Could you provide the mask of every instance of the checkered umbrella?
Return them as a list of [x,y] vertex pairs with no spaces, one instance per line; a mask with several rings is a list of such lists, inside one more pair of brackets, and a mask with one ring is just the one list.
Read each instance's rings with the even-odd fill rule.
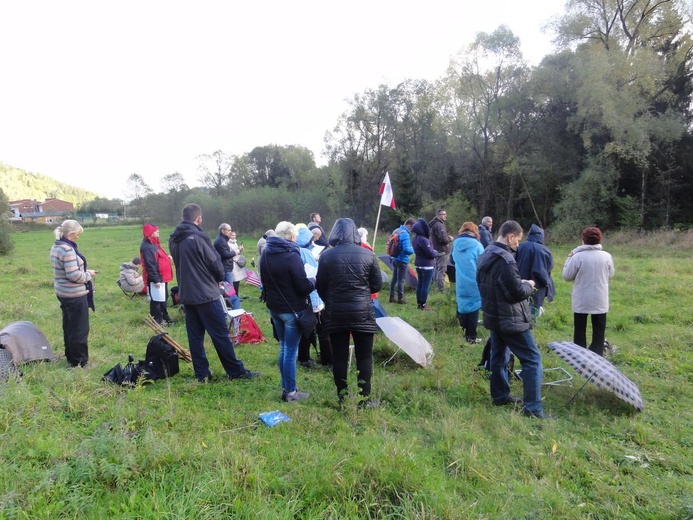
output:
[[633,406],[639,411],[643,409],[643,404],[640,392],[636,385],[624,375],[610,362],[601,356],[588,349],[582,347],[571,342],[548,342],[548,347],[556,353],[581,375],[598,387],[614,393],[617,397]]

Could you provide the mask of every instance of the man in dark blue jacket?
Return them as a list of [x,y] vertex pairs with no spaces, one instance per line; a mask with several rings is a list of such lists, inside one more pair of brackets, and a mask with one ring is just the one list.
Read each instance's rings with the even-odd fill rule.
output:
[[543,306],[544,300],[551,302],[555,296],[555,287],[551,275],[554,263],[551,252],[544,244],[544,230],[536,224],[532,224],[526,240],[519,245],[517,252],[516,259],[520,276],[526,279],[532,279],[536,284],[531,306],[531,311],[535,322],[543,312]]
[[224,279],[224,268],[220,257],[214,248],[210,239],[199,227],[202,221],[202,212],[199,205],[192,203],[183,208],[182,221],[170,236],[169,246],[176,268],[180,302],[185,306],[187,335],[195,375],[199,382],[206,382],[212,378],[204,346],[204,337],[205,331],[209,334],[229,379],[250,379],[260,374],[246,369],[241,361],[236,358],[235,351],[229,336],[226,324],[226,311],[220,299],[219,283]]
[[477,280],[482,300],[483,326],[491,331],[491,348],[490,361],[491,371],[490,390],[494,405],[518,404],[523,401],[517,397],[511,396],[506,367],[507,363],[506,345],[521,362],[524,392],[523,414],[529,417],[546,418],[542,408],[541,397],[541,387],[543,375],[541,356],[530,331],[532,322],[528,301],[533,292],[535,281],[521,279],[513,253],[518,247],[523,235],[522,227],[516,222],[509,219],[500,227],[498,241],[491,243],[477,259]]

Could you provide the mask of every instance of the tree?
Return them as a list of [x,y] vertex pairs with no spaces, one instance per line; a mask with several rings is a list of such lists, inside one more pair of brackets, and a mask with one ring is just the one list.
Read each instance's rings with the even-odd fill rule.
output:
[[9,222],[9,200],[2,189],[0,187],[0,256],[7,256],[13,251],[14,245],[10,235]]
[[182,209],[182,201],[186,195],[189,189],[182,174],[176,172],[164,176],[161,182],[164,192],[164,196],[167,201],[167,209],[166,222],[173,224],[178,221],[180,217],[180,213]]
[[220,150],[217,150],[210,155],[206,153],[197,157],[200,161],[199,169],[203,174],[200,180],[204,186],[210,187],[217,196],[221,196],[225,191],[229,189],[231,177],[230,175],[234,157]]
[[153,193],[153,191],[141,175],[135,173],[131,174],[126,182],[126,196],[130,203],[130,215],[139,217],[143,219],[146,217],[145,197]]

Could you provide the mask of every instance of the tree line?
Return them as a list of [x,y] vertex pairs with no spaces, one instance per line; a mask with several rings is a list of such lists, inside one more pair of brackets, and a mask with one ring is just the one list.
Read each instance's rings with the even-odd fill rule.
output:
[[558,236],[572,236],[587,224],[607,228],[689,228],[693,222],[693,200],[691,108],[692,6],[678,0],[570,0],[563,15],[552,22],[558,49],[532,68],[522,58],[519,39],[504,25],[490,33],[481,33],[452,59],[446,72],[435,81],[409,79],[397,85],[380,85],[356,94],[325,139],[327,166],[317,167],[312,151],[300,146],[262,145],[243,155],[231,155],[220,150],[199,157],[202,188],[189,188],[177,171],[162,178],[164,190],[155,194],[137,173],[128,179],[128,216],[155,219],[162,223],[177,223],[182,205],[192,200],[202,204],[209,223],[233,220],[232,225],[247,232],[273,227],[278,220],[306,221],[311,211],[319,211],[326,220],[349,215],[360,225],[373,227],[378,209],[378,188],[386,171],[390,173],[398,209],[383,211],[383,227],[389,229],[409,215],[431,216],[436,207],[446,207],[449,220],[456,223],[491,214],[498,222],[512,217],[526,225],[535,222]]

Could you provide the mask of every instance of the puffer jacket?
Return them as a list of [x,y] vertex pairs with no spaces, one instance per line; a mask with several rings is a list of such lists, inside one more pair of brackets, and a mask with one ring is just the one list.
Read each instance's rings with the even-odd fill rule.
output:
[[485,328],[503,333],[512,333],[521,332],[531,329],[532,321],[528,299],[533,293],[532,286],[528,283],[523,283],[518,271],[517,265],[511,249],[506,245],[499,242],[492,242],[478,258],[476,277],[482,301],[483,323]]
[[214,248],[220,255],[225,272],[232,272],[235,264],[234,259],[236,256],[236,252],[229,247],[228,238],[220,232],[213,244]]
[[477,259],[483,253],[484,248],[476,237],[470,233],[465,232],[457,237],[453,242],[451,257],[454,261],[455,267],[455,280],[457,307],[458,312],[464,314],[470,313],[478,310],[481,306],[481,298],[476,279]]
[[425,220],[420,219],[413,225],[412,230],[415,234],[413,241],[412,239],[414,254],[415,252],[415,267],[435,267],[435,258],[441,255],[433,246],[429,240],[430,230],[428,225]]
[[219,284],[224,278],[224,269],[219,255],[214,248],[210,239],[197,225],[189,221],[184,221],[179,224],[171,235],[169,241],[169,246],[176,268],[176,274],[179,290],[179,302],[185,305],[199,305],[218,300],[220,295]]
[[128,292],[139,293],[143,291],[145,285],[144,284],[143,278],[139,273],[137,266],[131,262],[123,262],[120,267],[120,273],[119,278],[120,286],[123,290]]
[[329,239],[332,248],[323,252],[320,259],[316,283],[318,293],[325,303],[324,318],[324,332],[345,330],[374,333],[378,330],[375,319],[375,313],[370,295],[379,291],[382,286],[381,272],[374,253],[360,246],[360,239],[354,222],[347,218],[340,218],[334,224]]
[[392,257],[396,260],[408,264],[410,259],[410,255],[414,253],[411,242],[410,231],[403,223],[400,227],[393,231],[393,233],[396,232],[400,233],[399,237],[399,241],[401,246],[401,253],[396,257]]
[[609,281],[615,274],[613,260],[610,254],[602,250],[602,244],[582,245],[574,249],[564,265],[562,276],[567,281],[574,281],[571,299],[573,312],[583,314],[606,314],[609,309]]
[[260,267],[262,275],[263,287],[265,294],[265,302],[268,309],[274,312],[283,313],[295,312],[299,314],[309,306],[308,296],[314,289],[314,284],[306,275],[298,244],[276,236],[267,238],[266,246],[260,261]]

